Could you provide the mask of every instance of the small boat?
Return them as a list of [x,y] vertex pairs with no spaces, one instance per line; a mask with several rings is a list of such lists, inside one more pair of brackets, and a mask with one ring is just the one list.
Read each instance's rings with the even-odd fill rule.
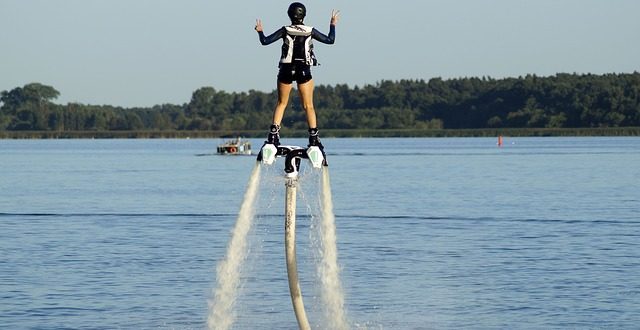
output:
[[234,138],[236,139],[226,141],[217,147],[217,153],[224,155],[252,155],[251,148],[251,144],[249,140],[242,139],[241,137]]

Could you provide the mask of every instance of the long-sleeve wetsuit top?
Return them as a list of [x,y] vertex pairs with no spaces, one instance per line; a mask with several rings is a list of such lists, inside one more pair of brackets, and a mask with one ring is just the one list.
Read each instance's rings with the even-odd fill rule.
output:
[[262,45],[268,45],[280,39],[283,40],[282,52],[281,56],[280,63],[293,63],[297,61],[303,62],[307,65],[317,65],[317,61],[313,52],[313,47],[312,40],[316,40],[322,43],[331,44],[335,43],[335,26],[330,24],[330,30],[328,36],[322,33],[313,27],[302,25],[291,25],[284,26],[267,37],[262,31],[258,32],[260,41]]

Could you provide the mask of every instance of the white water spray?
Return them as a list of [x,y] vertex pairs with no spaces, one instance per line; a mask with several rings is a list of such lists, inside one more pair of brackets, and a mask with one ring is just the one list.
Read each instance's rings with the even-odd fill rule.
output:
[[236,315],[234,308],[235,302],[241,282],[242,263],[246,260],[248,251],[247,244],[247,236],[252,226],[255,213],[255,205],[260,179],[260,171],[261,167],[258,162],[252,172],[240,211],[237,218],[227,250],[225,258],[218,264],[216,269],[217,275],[217,285],[214,294],[213,301],[210,301],[209,308],[209,313],[207,323],[210,330],[225,330],[230,329],[235,320]]
[[[241,208],[228,245],[225,258],[219,262],[217,268],[217,284],[210,302],[207,323],[209,329],[227,330],[233,327],[236,317],[235,305],[242,282],[243,264],[247,258],[248,252],[247,236],[253,226],[257,196],[260,183],[260,175],[261,165],[257,163],[251,175]],[[324,314],[321,328],[341,330],[350,328],[344,308],[344,295],[339,275],[340,271],[337,260],[336,230],[328,168],[323,166],[321,171],[320,190],[320,222],[317,226],[313,226],[319,238],[317,265],[317,273],[320,281],[319,285]],[[296,184],[286,184],[287,188],[285,214],[287,267],[292,301],[300,329],[310,329],[307,321],[297,276],[297,264],[295,256],[295,214],[297,178],[294,180],[288,180]]]
[[333,206],[328,167],[323,167],[322,171],[321,186],[321,223],[319,227],[321,242],[320,250],[321,260],[318,266],[317,271],[321,282],[321,297],[325,307],[325,320],[327,329],[334,329],[338,330],[349,329],[349,325],[344,308],[344,295],[339,275],[340,271],[337,260],[337,251],[336,236],[335,217],[333,211]]

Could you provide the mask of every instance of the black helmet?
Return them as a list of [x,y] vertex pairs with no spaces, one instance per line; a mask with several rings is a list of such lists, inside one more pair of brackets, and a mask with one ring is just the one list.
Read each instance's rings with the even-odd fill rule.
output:
[[298,2],[293,2],[289,7],[287,13],[292,22],[292,24],[302,24],[304,19],[306,15],[306,8],[303,4]]

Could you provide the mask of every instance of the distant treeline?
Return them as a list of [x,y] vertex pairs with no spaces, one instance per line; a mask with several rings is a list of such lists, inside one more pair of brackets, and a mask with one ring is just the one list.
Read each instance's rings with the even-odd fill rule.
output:
[[[603,128],[640,127],[640,72],[627,74],[559,74],[547,77],[532,75],[515,78],[495,79],[486,77],[474,78],[384,81],[371,85],[349,87],[342,84],[331,86],[321,85],[316,87],[314,98],[320,129],[347,130],[369,132],[382,129],[402,132],[439,131],[452,129],[489,130],[528,129],[534,131],[550,131],[566,128]],[[90,105],[71,103],[64,105],[53,103],[60,93],[53,87],[36,82],[1,93],[0,132],[42,132],[44,136],[67,132],[113,132],[112,136],[119,136],[118,132],[142,131],[147,132],[181,132],[185,133],[263,131],[268,128],[277,96],[275,91],[268,93],[257,91],[231,93],[204,86],[193,93],[190,102],[180,105],[166,104],[145,108],[126,108],[108,105]],[[289,130],[302,130],[306,128],[306,120],[295,92],[282,124]],[[173,133],[178,137],[184,133]]]

